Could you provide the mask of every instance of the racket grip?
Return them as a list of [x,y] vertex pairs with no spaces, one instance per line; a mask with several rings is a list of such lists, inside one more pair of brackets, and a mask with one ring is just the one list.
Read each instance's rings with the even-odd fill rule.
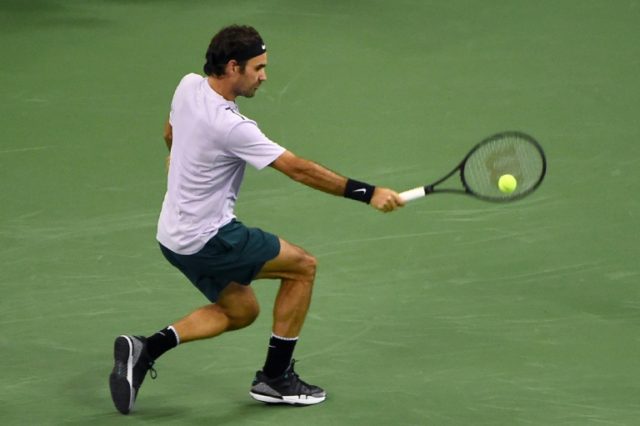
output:
[[399,194],[403,201],[406,202],[414,200],[420,198],[424,197],[426,194],[425,190],[423,186],[421,186],[407,191],[405,191]]

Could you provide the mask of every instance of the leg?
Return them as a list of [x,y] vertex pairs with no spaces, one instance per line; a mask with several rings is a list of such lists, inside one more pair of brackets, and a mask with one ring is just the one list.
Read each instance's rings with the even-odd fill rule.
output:
[[315,277],[317,262],[314,257],[299,247],[280,239],[281,249],[278,256],[265,264],[256,279],[269,278],[281,279],[281,285],[275,301],[273,316],[273,334],[284,337],[297,337],[300,333],[310,305],[313,284]]
[[262,371],[258,372],[253,382],[250,394],[256,400],[268,403],[302,405],[310,405],[320,403],[326,399],[326,394],[323,389],[300,380],[298,375],[294,372],[293,349],[304,322],[310,303],[316,268],[316,259],[304,250],[281,239],[281,247],[279,255],[274,259],[266,263],[257,278],[281,278],[281,285],[275,302],[273,316],[273,335],[271,339],[266,361]]
[[253,323],[259,313],[259,306],[254,293],[250,287],[231,282],[222,292],[217,302],[200,308],[173,324],[180,338],[181,343],[202,339],[214,337],[226,331],[241,329]]
[[[173,325],[182,343],[216,336],[224,332],[239,329],[250,325],[256,318],[260,310],[254,294],[250,287],[231,282],[221,293],[217,303],[205,306],[193,312]],[[130,336],[122,335],[117,338],[114,345],[114,367],[109,379],[112,399],[117,409],[124,414],[128,414],[133,408],[139,389],[145,378],[147,371],[151,370],[158,353],[154,356],[149,343],[152,339],[161,334],[166,337],[164,333],[160,332],[148,339],[141,336]]]

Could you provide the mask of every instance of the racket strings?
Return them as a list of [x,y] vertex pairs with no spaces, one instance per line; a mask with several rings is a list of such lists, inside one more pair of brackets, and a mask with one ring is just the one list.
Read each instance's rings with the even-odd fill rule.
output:
[[[479,145],[466,159],[462,173],[463,183],[467,190],[482,198],[497,200],[501,200],[520,197],[534,190],[543,178],[546,166],[543,153],[537,144],[517,134],[504,134]],[[517,184],[514,192],[502,192],[499,187],[498,182],[502,175],[511,175],[515,177]]]

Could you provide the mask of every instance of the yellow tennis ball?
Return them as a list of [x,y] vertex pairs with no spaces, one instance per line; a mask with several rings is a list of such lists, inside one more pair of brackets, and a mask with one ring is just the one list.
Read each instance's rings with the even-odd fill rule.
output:
[[498,181],[498,187],[501,192],[506,193],[512,193],[516,189],[517,185],[517,181],[513,175],[509,174],[505,174],[500,177]]

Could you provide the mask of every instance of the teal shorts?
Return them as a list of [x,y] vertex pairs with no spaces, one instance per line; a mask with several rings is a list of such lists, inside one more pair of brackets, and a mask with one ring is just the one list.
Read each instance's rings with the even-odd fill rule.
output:
[[172,251],[160,244],[161,251],[167,260],[184,274],[211,302],[215,303],[223,289],[232,282],[248,286],[260,271],[266,262],[276,257],[280,251],[280,242],[278,237],[258,228],[248,228],[238,221],[234,220],[218,231],[199,252],[191,255],[182,255]]

